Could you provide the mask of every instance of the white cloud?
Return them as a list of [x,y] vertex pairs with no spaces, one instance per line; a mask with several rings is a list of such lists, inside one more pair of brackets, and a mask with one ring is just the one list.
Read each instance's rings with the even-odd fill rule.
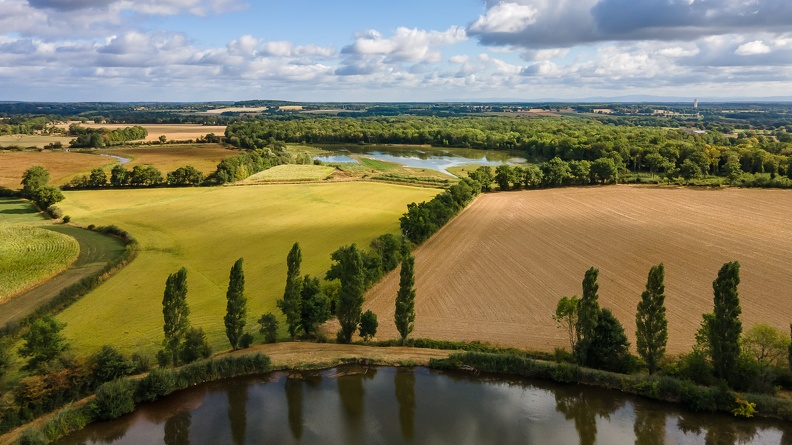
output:
[[497,4],[488,10],[485,15],[480,16],[470,27],[471,31],[477,33],[512,33],[521,31],[536,21],[538,11],[534,6],[508,2],[502,2]]
[[766,54],[771,52],[771,48],[765,44],[760,40],[756,40],[754,41],[748,42],[741,45],[736,49],[734,53],[741,56],[749,56],[762,54]]

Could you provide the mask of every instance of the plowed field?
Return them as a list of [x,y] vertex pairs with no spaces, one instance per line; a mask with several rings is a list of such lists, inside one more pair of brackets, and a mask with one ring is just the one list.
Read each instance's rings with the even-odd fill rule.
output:
[[[560,296],[580,295],[584,273],[591,265],[599,268],[600,306],[611,308],[624,326],[629,339],[634,346],[635,310],[652,264],[666,263],[666,302],[669,324],[669,353],[688,351],[704,312],[712,312],[713,300],[712,283],[724,262],[738,260],[741,264],[740,295],[744,330],[758,322],[767,322],[786,332],[792,319],[792,191],[735,189],[707,190],[622,186],[513,192],[483,195],[416,252],[416,323],[413,337],[458,340],[481,340],[503,345],[542,350],[568,345],[564,332],[557,328],[551,317]],[[365,308],[375,310],[380,320],[379,339],[398,336],[393,325],[393,307],[399,279],[398,268],[368,293]]]

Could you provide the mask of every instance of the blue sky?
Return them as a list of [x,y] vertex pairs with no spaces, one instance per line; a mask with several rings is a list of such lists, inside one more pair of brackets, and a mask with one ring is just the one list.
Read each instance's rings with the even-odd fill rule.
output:
[[201,0],[0,0],[0,100],[63,101],[182,101],[276,99],[307,101],[421,101],[495,99],[526,100],[643,94],[698,97],[792,96],[792,3],[788,0],[508,0],[292,1]]

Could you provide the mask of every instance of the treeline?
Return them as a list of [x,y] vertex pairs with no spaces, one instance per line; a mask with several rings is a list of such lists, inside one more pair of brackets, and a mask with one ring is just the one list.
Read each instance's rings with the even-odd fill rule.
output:
[[470,178],[464,178],[428,202],[414,203],[408,204],[408,210],[400,219],[401,232],[411,243],[421,244],[435,233],[466,206],[482,189],[482,184]]
[[118,145],[129,141],[145,139],[149,132],[144,128],[140,126],[135,126],[110,130],[106,128],[97,128],[99,129],[81,127],[79,124],[70,124],[68,134],[77,137],[70,142],[70,147],[75,148],[99,148],[112,145]]
[[735,135],[716,132],[696,133],[690,130],[635,126],[631,127],[608,125],[590,119],[548,118],[534,119],[503,117],[428,117],[400,116],[371,118],[273,118],[231,124],[226,131],[226,142],[239,147],[251,149],[264,146],[271,138],[287,142],[308,143],[426,144],[441,146],[523,151],[528,158],[539,162],[557,157],[564,161],[595,161],[602,158],[613,158],[618,167],[634,172],[674,173],[686,170],[695,178],[705,175],[732,177],[744,173],[760,173],[772,176],[791,174],[789,157],[792,152],[792,138],[786,127],[780,127],[773,133],[748,130]]
[[203,173],[191,166],[181,167],[165,175],[153,165],[135,165],[130,171],[122,165],[116,165],[111,169],[109,178],[105,169],[95,168],[87,175],[82,175],[74,178],[67,184],[61,187],[65,189],[94,189],[106,187],[120,188],[125,187],[183,186],[196,186],[205,183],[206,179]]

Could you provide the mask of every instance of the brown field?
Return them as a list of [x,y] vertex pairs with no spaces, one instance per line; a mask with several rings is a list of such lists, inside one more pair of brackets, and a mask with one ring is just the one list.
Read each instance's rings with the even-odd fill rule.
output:
[[[416,325],[412,336],[454,340],[481,340],[507,346],[544,350],[568,346],[567,338],[551,318],[560,295],[580,295],[584,272],[591,266],[599,267],[599,299],[601,307],[611,308],[622,323],[634,346],[635,312],[651,266],[664,261],[666,269],[666,303],[669,326],[669,353],[685,352],[691,347],[703,313],[713,311],[712,283],[720,267],[727,261],[738,260],[741,265],[740,295],[744,330],[759,322],[768,322],[786,334],[792,315],[792,191],[736,189],[712,190],[625,186],[614,186],[484,194],[416,252]],[[398,268],[368,293],[365,308],[377,312],[380,324],[379,339],[397,337],[393,322],[393,307],[399,279]]]
[[153,165],[164,173],[170,172],[180,167],[191,165],[205,174],[213,173],[221,159],[238,154],[237,150],[228,149],[218,144],[198,144],[194,145],[156,145],[144,147],[140,147],[113,149],[102,149],[101,153],[133,159],[125,165],[128,169],[141,164],[149,164]]
[[25,170],[32,166],[37,165],[44,167],[50,172],[51,179],[50,183],[57,186],[67,183],[73,176],[90,172],[91,169],[117,163],[115,159],[96,155],[70,152],[32,151],[21,152],[7,151],[0,151],[0,186],[15,189],[21,188],[20,181]]
[[68,147],[69,143],[74,137],[69,137],[45,135],[29,135],[15,134],[13,135],[4,135],[0,136],[0,147],[5,147],[16,146],[26,148],[32,147],[43,148],[48,145],[60,142],[63,147]]
[[[205,126],[198,124],[138,124],[148,131],[148,135],[144,141],[149,142],[157,141],[161,135],[165,135],[168,141],[172,141],[176,140],[180,141],[189,140],[194,140],[207,134],[212,133],[216,135],[224,135],[226,126]],[[87,128],[106,128],[111,130],[135,125],[133,124],[105,124],[85,123],[80,125]],[[58,127],[67,129],[71,123],[59,124]]]

